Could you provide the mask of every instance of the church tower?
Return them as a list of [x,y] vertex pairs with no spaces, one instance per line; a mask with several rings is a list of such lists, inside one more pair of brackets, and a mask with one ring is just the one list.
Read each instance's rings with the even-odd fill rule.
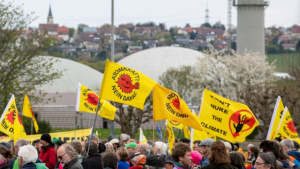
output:
[[53,18],[51,9],[51,5],[49,8],[49,11],[47,19],[47,24],[53,24]]

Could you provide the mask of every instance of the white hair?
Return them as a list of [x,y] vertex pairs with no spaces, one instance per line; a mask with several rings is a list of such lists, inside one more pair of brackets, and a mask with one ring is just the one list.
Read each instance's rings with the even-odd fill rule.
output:
[[280,142],[282,146],[286,146],[288,150],[292,150],[294,148],[294,144],[292,140],[288,139],[285,139]]
[[35,163],[38,158],[38,154],[36,149],[31,145],[25,145],[21,147],[20,148],[20,149],[17,156],[22,157],[22,164],[24,165],[31,162],[34,163]]
[[158,142],[155,142],[155,146],[154,144],[155,148],[160,149],[160,152],[158,153],[167,153],[167,145],[164,143],[160,141],[156,141]]
[[223,142],[226,148],[228,148],[231,152],[232,148],[232,147],[230,143],[228,142]]
[[124,134],[124,133],[120,135],[120,139],[123,141],[127,141],[131,138],[130,137],[128,134]]

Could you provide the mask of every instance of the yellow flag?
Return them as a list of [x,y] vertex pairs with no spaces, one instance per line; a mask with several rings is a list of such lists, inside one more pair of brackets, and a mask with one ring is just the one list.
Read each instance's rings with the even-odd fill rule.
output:
[[266,140],[274,140],[275,138],[275,133],[278,127],[278,125],[283,114],[284,109],[284,105],[283,104],[280,96],[278,96],[273,113],[272,118],[270,123],[268,132]]
[[167,120],[167,123],[170,123],[171,126],[175,128],[177,128],[181,130],[183,129],[183,124],[180,123],[174,120]]
[[26,94],[25,93],[23,104],[23,115],[27,117],[32,118],[34,126],[36,133],[37,133],[39,128],[34,114],[30,103],[28,98]]
[[135,70],[107,60],[101,88],[100,93],[100,98],[121,103],[127,104],[140,109],[144,110],[144,103],[147,97],[148,97],[156,82],[143,74]]
[[172,150],[174,142],[175,142],[175,136],[171,125],[170,124],[169,122],[166,127],[167,127],[168,142],[169,144],[169,154],[172,154]]
[[259,123],[249,108],[245,105],[241,103],[235,102],[228,99],[220,96],[206,89],[203,92],[201,109],[199,119],[204,130],[207,131],[213,135],[224,139],[230,142],[244,142],[246,137],[251,134],[255,127],[259,125]]
[[[76,107],[76,111],[83,112],[91,113],[95,113],[96,111],[97,106],[99,97],[98,96],[98,95],[91,90],[85,86],[79,83],[78,86],[77,100]],[[116,108],[108,102],[106,100],[100,99],[99,109],[98,111],[98,115],[102,116],[102,117],[110,120],[114,120],[116,111]]]
[[15,98],[13,94],[7,105],[0,119],[0,123],[1,123],[0,127],[0,131],[6,134],[13,139],[15,143],[19,138],[23,138],[27,139],[27,136],[25,132],[23,124],[18,113],[17,106],[16,108]]
[[289,111],[287,107],[285,107],[283,114],[280,121],[275,135],[276,137],[280,137],[282,139],[290,139],[298,142],[299,144],[299,140],[300,140],[296,129],[294,125],[294,123],[291,116]]
[[178,122],[188,126],[199,130],[202,131],[202,128],[197,117],[194,116],[187,105],[180,97],[177,93],[170,90],[161,86],[161,85],[157,84],[153,89],[153,118],[155,121],[168,119],[177,121]]
[[143,133],[142,129],[140,127],[140,132],[139,143],[147,143],[148,142],[144,134]]
[[187,126],[185,125],[183,125],[184,138],[188,138],[187,139],[191,138],[191,133]]

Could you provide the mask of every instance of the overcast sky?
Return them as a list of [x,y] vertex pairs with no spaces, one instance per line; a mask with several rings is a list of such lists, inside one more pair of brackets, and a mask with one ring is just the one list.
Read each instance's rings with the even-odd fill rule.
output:
[[[209,22],[212,24],[220,20],[223,24],[227,25],[227,0],[115,0],[115,25],[132,22],[133,24],[153,21],[156,23],[165,23],[167,27],[176,26],[184,27],[187,22],[193,27],[197,27],[205,22],[205,10],[208,5],[209,12]],[[35,15],[39,17],[31,26],[38,27],[38,23],[46,23],[50,4],[51,4],[52,12],[54,18],[54,22],[59,24],[60,26],[64,25],[68,27],[72,27],[77,28],[78,23],[84,23],[92,27],[100,26],[106,23],[111,23],[111,0],[14,0],[12,4],[19,5],[23,4],[23,8],[26,13],[35,12]],[[287,27],[296,24],[300,24],[300,0],[270,0],[270,6],[265,9],[265,26],[283,26]],[[232,24],[237,26],[237,12],[236,7],[232,7]]]

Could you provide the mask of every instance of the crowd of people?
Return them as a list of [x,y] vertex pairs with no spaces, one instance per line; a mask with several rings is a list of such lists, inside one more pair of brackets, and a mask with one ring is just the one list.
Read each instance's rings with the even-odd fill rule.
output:
[[[12,140],[8,142],[0,142],[0,169],[97,169],[201,169],[212,169],[216,168],[221,169],[282,169],[287,168],[300,169],[300,147],[298,143],[289,139],[269,141],[262,141],[257,148],[254,144],[249,144],[245,153],[239,146],[239,144],[234,144],[224,141],[216,141],[212,139],[196,140],[191,144],[190,140],[186,138],[180,140],[176,139],[170,152],[169,145],[160,141],[144,143],[139,143],[126,134],[121,134],[119,138],[110,139],[100,142],[99,138],[95,135],[89,136],[86,141],[73,140],[69,143],[65,143],[57,138],[52,139],[48,133],[42,135],[40,139],[33,141],[31,146],[30,141],[23,139],[18,139],[16,143]],[[193,145],[191,150],[190,145]]]

